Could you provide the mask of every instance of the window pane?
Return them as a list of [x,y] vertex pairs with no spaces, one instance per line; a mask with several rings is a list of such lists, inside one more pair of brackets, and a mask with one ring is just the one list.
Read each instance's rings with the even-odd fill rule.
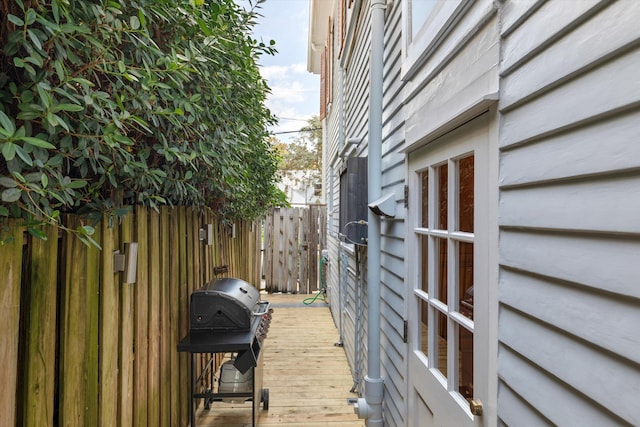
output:
[[473,393],[473,333],[461,326],[457,326],[459,339],[458,346],[458,358],[459,370],[458,375],[459,379],[458,390],[461,395],[467,399],[473,399]]
[[448,164],[441,165],[437,169],[438,182],[437,184],[438,192],[438,214],[436,228],[446,230],[448,226],[447,224],[448,214]]
[[474,302],[473,297],[473,279],[474,267],[473,250],[474,248],[473,243],[459,242],[458,247],[459,281],[458,286],[459,306],[458,308],[460,313],[473,320],[473,306]]
[[411,18],[412,38],[419,31],[421,27],[426,21],[433,8],[437,2],[437,0],[411,0]]
[[435,297],[447,305],[448,289],[448,255],[447,240],[445,239],[436,238],[435,241],[436,245],[435,246],[436,254],[435,263],[437,282],[435,288]]
[[429,344],[428,337],[428,304],[425,300],[420,300],[420,349],[424,354],[428,356],[428,345]]
[[471,155],[458,161],[459,204],[459,223],[458,227],[460,231],[469,232],[474,232],[474,156]]
[[422,173],[421,172],[422,190],[422,211],[421,226],[424,228],[429,228],[428,221],[429,192],[428,187],[429,181],[428,174],[429,176],[428,170]]
[[437,363],[436,368],[442,372],[445,377],[447,377],[447,330],[447,317],[441,311],[436,311],[436,323],[435,327],[437,336],[437,341],[436,348],[438,357],[437,358]]
[[428,243],[429,237],[425,235],[420,235],[421,249],[421,288],[423,291],[428,293]]

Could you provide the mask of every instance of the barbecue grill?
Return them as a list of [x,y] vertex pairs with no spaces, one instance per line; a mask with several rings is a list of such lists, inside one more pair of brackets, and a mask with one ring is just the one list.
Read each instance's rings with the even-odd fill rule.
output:
[[[211,408],[211,403],[218,401],[233,402],[252,401],[252,425],[255,425],[257,412],[261,402],[264,410],[268,410],[269,394],[267,389],[262,387],[262,346],[270,324],[272,311],[269,302],[260,300],[259,292],[250,284],[242,280],[234,278],[224,278],[209,282],[204,287],[193,292],[190,301],[190,332],[178,343],[178,351],[191,353],[191,426],[195,426],[195,406],[199,399],[204,399],[204,406],[207,410]],[[215,354],[219,353],[231,354],[231,358],[220,367],[220,379],[215,387]],[[206,354],[208,358],[201,371],[196,378],[196,354]]]

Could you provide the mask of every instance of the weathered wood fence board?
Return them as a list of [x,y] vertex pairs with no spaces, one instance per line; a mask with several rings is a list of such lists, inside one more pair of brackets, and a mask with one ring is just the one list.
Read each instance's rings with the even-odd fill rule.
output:
[[118,406],[118,352],[113,350],[118,349],[120,316],[119,274],[114,269],[114,252],[119,246],[117,229],[108,226],[108,221],[103,220],[102,225],[101,260],[103,268],[102,280],[100,284],[99,331],[99,394],[100,400],[99,425],[105,427],[117,424]]
[[266,290],[270,292],[305,293],[310,293],[318,290],[318,267],[320,254],[324,246],[320,233],[326,220],[326,207],[322,205],[313,205],[303,208],[286,208],[274,209],[265,221],[264,242],[264,274]]
[[[171,357],[175,350],[175,345],[176,341],[171,334],[172,329],[170,311],[170,289],[172,285],[170,263],[170,255],[172,244],[170,237],[169,224],[169,207],[163,207],[161,211],[159,226],[159,233],[161,242],[160,249],[160,307],[160,332],[159,336],[160,340],[160,363],[159,367],[160,377],[160,422],[158,426],[169,427],[171,419],[171,391],[170,387],[171,371]],[[172,352],[171,349],[172,343],[174,347]]]
[[[0,222],[0,362],[3,366],[0,375],[4,390],[0,397],[3,425],[12,426],[186,426],[189,422],[189,356],[177,352],[177,343],[188,331],[189,297],[193,291],[215,277],[226,276],[240,278],[260,287],[261,227],[251,223],[222,224],[211,214],[203,214],[187,207],[163,208],[158,212],[139,207],[120,221],[111,221],[106,218],[96,226],[95,240],[101,245],[101,249],[86,246],[79,239],[66,233],[58,238],[57,229],[50,227],[43,230],[48,236],[47,240],[22,239],[26,234],[17,221]],[[125,283],[124,274],[115,271],[114,251],[124,252],[129,242],[138,242],[136,283]],[[210,245],[200,239],[199,230],[212,223],[214,238]],[[75,216],[64,217],[65,225],[71,229],[87,223]]]
[[[119,382],[118,386],[119,408],[119,421],[118,425],[125,426],[129,426],[133,425],[134,415],[133,409],[134,401],[135,339],[135,285],[122,282],[119,287],[121,299],[120,307],[121,309],[119,331],[120,329],[119,351],[120,355],[119,362]],[[134,215],[128,215],[122,221],[120,228],[120,250],[124,251],[124,242],[135,242]]]
[[301,212],[301,219],[302,225],[300,228],[300,240],[299,244],[300,250],[300,264],[299,273],[300,293],[309,294],[310,284],[309,282],[311,266],[305,261],[309,259],[309,252],[314,247],[309,245],[309,236],[313,233],[310,221],[311,219],[311,209],[306,209]]
[[264,228],[263,249],[262,253],[263,259],[263,275],[265,279],[265,285],[272,289],[274,283],[273,276],[273,269],[274,265],[272,256],[274,249],[274,240],[273,236],[274,226],[274,217],[276,216],[272,213],[271,215],[267,215],[264,222]]
[[23,411],[23,425],[33,427],[46,425],[54,411],[54,392],[56,367],[57,277],[57,268],[56,263],[52,261],[57,259],[58,241],[58,229],[46,226],[44,230],[47,240],[34,240],[30,248],[30,277],[31,287],[24,293],[29,300],[25,303],[31,307],[28,317],[23,315],[26,346],[24,355],[25,365],[22,399]]
[[[94,248],[88,248],[76,238],[65,234],[63,238],[66,252],[65,266],[62,277],[61,304],[62,328],[60,332],[60,359],[59,376],[65,380],[60,382],[60,425],[71,426],[98,425],[99,392],[98,333],[100,252]],[[70,228],[76,228],[80,223],[76,217],[69,218]],[[99,228],[97,228],[95,240],[101,242]]]
[[176,408],[171,411],[168,419],[171,426],[180,425],[180,383],[179,370],[175,368],[179,366],[178,353],[170,350],[171,343],[179,342],[181,337],[179,333],[180,325],[179,311],[180,274],[180,258],[178,254],[171,256],[171,252],[169,248],[179,249],[180,234],[179,233],[179,212],[176,210],[169,212],[167,256],[169,269],[169,291],[167,300],[168,312],[169,317],[168,322],[169,331],[167,343],[169,377],[168,382],[165,386],[170,392],[168,408]]
[[147,274],[149,278],[149,292],[148,296],[149,312],[148,325],[147,323],[149,352],[148,367],[148,425],[160,426],[160,397],[159,393],[160,381],[160,322],[161,305],[160,304],[160,269],[162,262],[160,258],[160,245],[159,214],[152,210],[149,214],[148,228],[149,244],[148,270]]
[[148,426],[148,395],[147,391],[149,347],[148,342],[148,322],[149,310],[148,297],[149,279],[147,274],[148,266],[149,241],[147,228],[148,218],[148,210],[138,206],[136,210],[136,236],[138,245],[137,270],[143,273],[137,275],[134,294],[135,318],[135,349],[134,372],[134,426]]
[[20,281],[22,266],[23,231],[17,221],[7,221],[7,231],[1,230],[2,236],[13,242],[0,246],[0,367],[0,382],[3,388],[3,393],[0,393],[0,411],[5,422],[11,426],[15,424],[17,419],[16,408],[16,403],[19,339],[20,299],[21,290]]
[[[189,326],[188,305],[190,295],[189,284],[189,275],[192,269],[184,268],[180,268],[178,275],[179,279],[178,287],[179,299],[178,307],[179,325],[178,335],[177,339],[187,334]],[[180,266],[184,266],[188,265],[188,241],[181,236],[187,236],[187,215],[186,208],[181,207],[177,209],[178,223],[178,244],[177,246],[178,252],[176,257]],[[179,426],[185,426],[190,422],[188,406],[190,402],[189,389],[189,382],[185,383],[185,381],[179,377],[180,386],[179,393]],[[189,372],[189,356],[184,353],[179,353],[179,373]]]

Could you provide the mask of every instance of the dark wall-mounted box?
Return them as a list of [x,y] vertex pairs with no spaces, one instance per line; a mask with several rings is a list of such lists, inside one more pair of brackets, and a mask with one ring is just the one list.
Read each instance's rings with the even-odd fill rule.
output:
[[[367,238],[367,227],[366,223],[368,214],[368,198],[367,157],[351,157],[346,159],[345,163],[346,165],[340,176],[340,232],[345,242],[349,243],[366,244]],[[364,224],[359,224],[360,221],[364,221]]]

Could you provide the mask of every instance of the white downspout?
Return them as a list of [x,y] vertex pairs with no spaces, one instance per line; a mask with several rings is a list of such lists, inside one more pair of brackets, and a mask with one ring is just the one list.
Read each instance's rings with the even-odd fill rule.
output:
[[[339,147],[338,152],[342,152],[343,147],[345,143],[344,102],[344,69],[341,63],[339,69],[339,86],[340,90],[339,94],[338,127],[338,133]],[[343,347],[343,340],[344,336],[343,332],[344,300],[345,289],[347,285],[346,282],[342,280],[343,276],[340,272],[339,285],[339,340],[336,344]],[[342,263],[342,247],[343,243],[339,241],[339,259]],[[330,217],[333,222],[333,210]],[[341,268],[346,268],[346,265],[341,265]],[[340,236],[338,232],[338,241]],[[333,223],[331,228],[333,231]],[[341,232],[344,230],[338,230]]]
[[[381,358],[380,354],[381,346],[380,316],[381,298],[381,232],[380,217],[369,210],[368,215],[367,271],[368,301],[368,329],[367,333],[368,347],[367,374],[365,378],[365,389],[364,398],[358,398],[355,410],[360,418],[365,418],[367,427],[383,427],[382,406],[384,385],[381,376]],[[382,119],[384,31],[385,0],[371,0],[370,6],[371,14],[370,90],[369,100],[368,161],[368,197],[370,202],[379,200],[381,195]]]

